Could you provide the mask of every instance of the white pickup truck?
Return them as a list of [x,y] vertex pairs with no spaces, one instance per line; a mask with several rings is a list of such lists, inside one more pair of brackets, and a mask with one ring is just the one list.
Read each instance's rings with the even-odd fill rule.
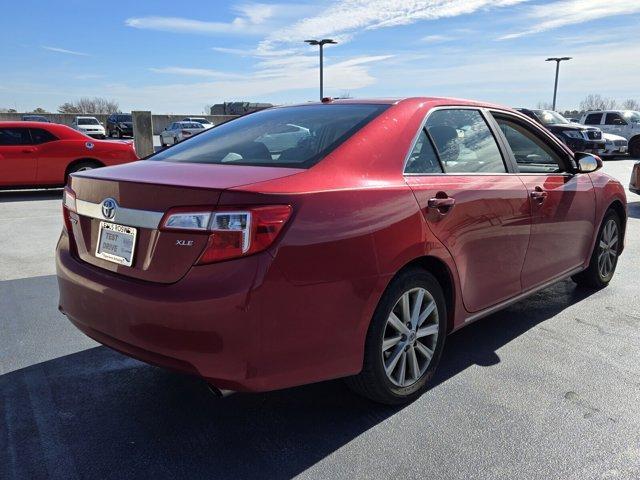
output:
[[629,110],[605,110],[601,111],[588,111],[583,114],[580,120],[580,123],[591,126],[595,126],[601,129],[603,132],[621,136],[628,140],[629,152],[634,157],[640,157],[640,112]]

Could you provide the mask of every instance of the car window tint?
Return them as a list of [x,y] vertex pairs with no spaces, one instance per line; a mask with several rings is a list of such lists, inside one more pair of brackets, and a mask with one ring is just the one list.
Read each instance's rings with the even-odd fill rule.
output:
[[595,114],[590,114],[586,116],[586,118],[584,122],[584,124],[591,125],[599,125],[601,121],[602,115],[601,113],[593,113]]
[[497,117],[497,122],[509,145],[517,162],[518,168],[521,173],[556,173],[562,171],[560,159],[546,143],[534,133],[528,129],[517,124]]
[[58,140],[58,138],[48,131],[43,129],[30,129],[32,138],[34,144],[41,144],[53,141]]
[[10,146],[13,145],[27,145],[31,144],[31,138],[29,132],[27,128],[0,128],[0,145]]
[[370,104],[320,104],[267,109],[244,116],[208,129],[186,142],[156,154],[148,159],[152,160],[178,162],[310,168],[375,117],[388,108],[388,105]]
[[405,173],[416,174],[438,173],[442,173],[443,171],[434,148],[424,129],[420,133],[420,134],[409,156],[405,169]]
[[479,110],[467,109],[446,109],[436,111],[429,115],[426,125],[428,131],[434,142],[445,172],[450,173],[505,173],[506,169],[503,159],[495,139]]
[[617,113],[607,113],[605,117],[605,122],[603,122],[607,125],[626,125],[627,123],[623,117],[623,116]]

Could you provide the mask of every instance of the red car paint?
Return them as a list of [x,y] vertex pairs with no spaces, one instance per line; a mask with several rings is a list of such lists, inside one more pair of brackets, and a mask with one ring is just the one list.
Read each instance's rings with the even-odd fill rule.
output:
[[[99,220],[69,212],[71,232],[63,231],[56,250],[61,309],[80,330],[102,343],[144,361],[200,375],[219,388],[252,391],[276,389],[355,374],[361,370],[366,332],[378,301],[395,274],[408,264],[420,263],[437,275],[447,294],[449,332],[541,287],[586,267],[605,211],[613,204],[626,220],[624,188],[601,171],[590,174],[471,174],[403,175],[404,162],[428,112],[439,106],[465,106],[505,112],[528,124],[573,163],[573,153],[523,115],[502,107],[455,99],[414,98],[369,102],[390,104],[389,108],[309,169],[197,164],[146,161],[73,175],[69,186],[79,200],[97,203],[110,196],[123,207],[164,212],[174,207],[196,206],[227,210],[264,205],[290,205],[293,212],[282,233],[267,251],[222,262],[194,266],[207,241],[207,234],[140,229],[134,266],[126,268],[94,257]],[[429,200],[444,194],[456,199],[455,207],[444,213],[429,206]],[[548,195],[543,204],[536,203],[529,194],[538,187],[544,188]],[[194,241],[189,251],[177,249],[176,240]]]
[[16,145],[0,145],[0,188],[15,187],[46,186],[64,185],[67,173],[79,162],[90,162],[96,166],[110,166],[133,161],[138,159],[131,141],[106,141],[96,140],[64,125],[41,122],[18,122],[0,122],[0,129],[37,129],[44,130],[55,137],[45,143],[36,143]]

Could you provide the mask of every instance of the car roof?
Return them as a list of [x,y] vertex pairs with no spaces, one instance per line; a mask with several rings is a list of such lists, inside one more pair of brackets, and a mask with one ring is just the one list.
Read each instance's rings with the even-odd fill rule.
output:
[[290,106],[323,105],[336,104],[363,104],[392,105],[412,103],[417,105],[427,103],[431,104],[432,107],[441,106],[475,106],[481,108],[491,108],[511,111],[515,111],[512,108],[492,103],[451,97],[433,97],[426,96],[422,97],[408,97],[386,98],[372,98],[344,99],[336,98],[321,102],[310,102],[291,105],[285,105],[273,108],[280,108]]
[[61,124],[49,122],[27,121],[0,121],[0,128],[41,128],[50,132],[60,137],[63,137],[69,139],[73,138],[84,139],[84,135],[68,126]]

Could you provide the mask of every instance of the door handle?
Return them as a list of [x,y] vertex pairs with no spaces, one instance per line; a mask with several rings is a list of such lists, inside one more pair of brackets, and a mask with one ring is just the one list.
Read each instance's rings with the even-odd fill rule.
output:
[[439,216],[444,216],[450,212],[455,203],[455,199],[445,195],[433,197],[428,200],[427,204],[428,208],[435,210]]
[[37,150],[34,148],[26,148],[22,150],[22,153],[33,153]]
[[548,195],[549,194],[540,187],[541,186],[536,186],[534,190],[530,193],[531,198],[541,204],[544,202]]

